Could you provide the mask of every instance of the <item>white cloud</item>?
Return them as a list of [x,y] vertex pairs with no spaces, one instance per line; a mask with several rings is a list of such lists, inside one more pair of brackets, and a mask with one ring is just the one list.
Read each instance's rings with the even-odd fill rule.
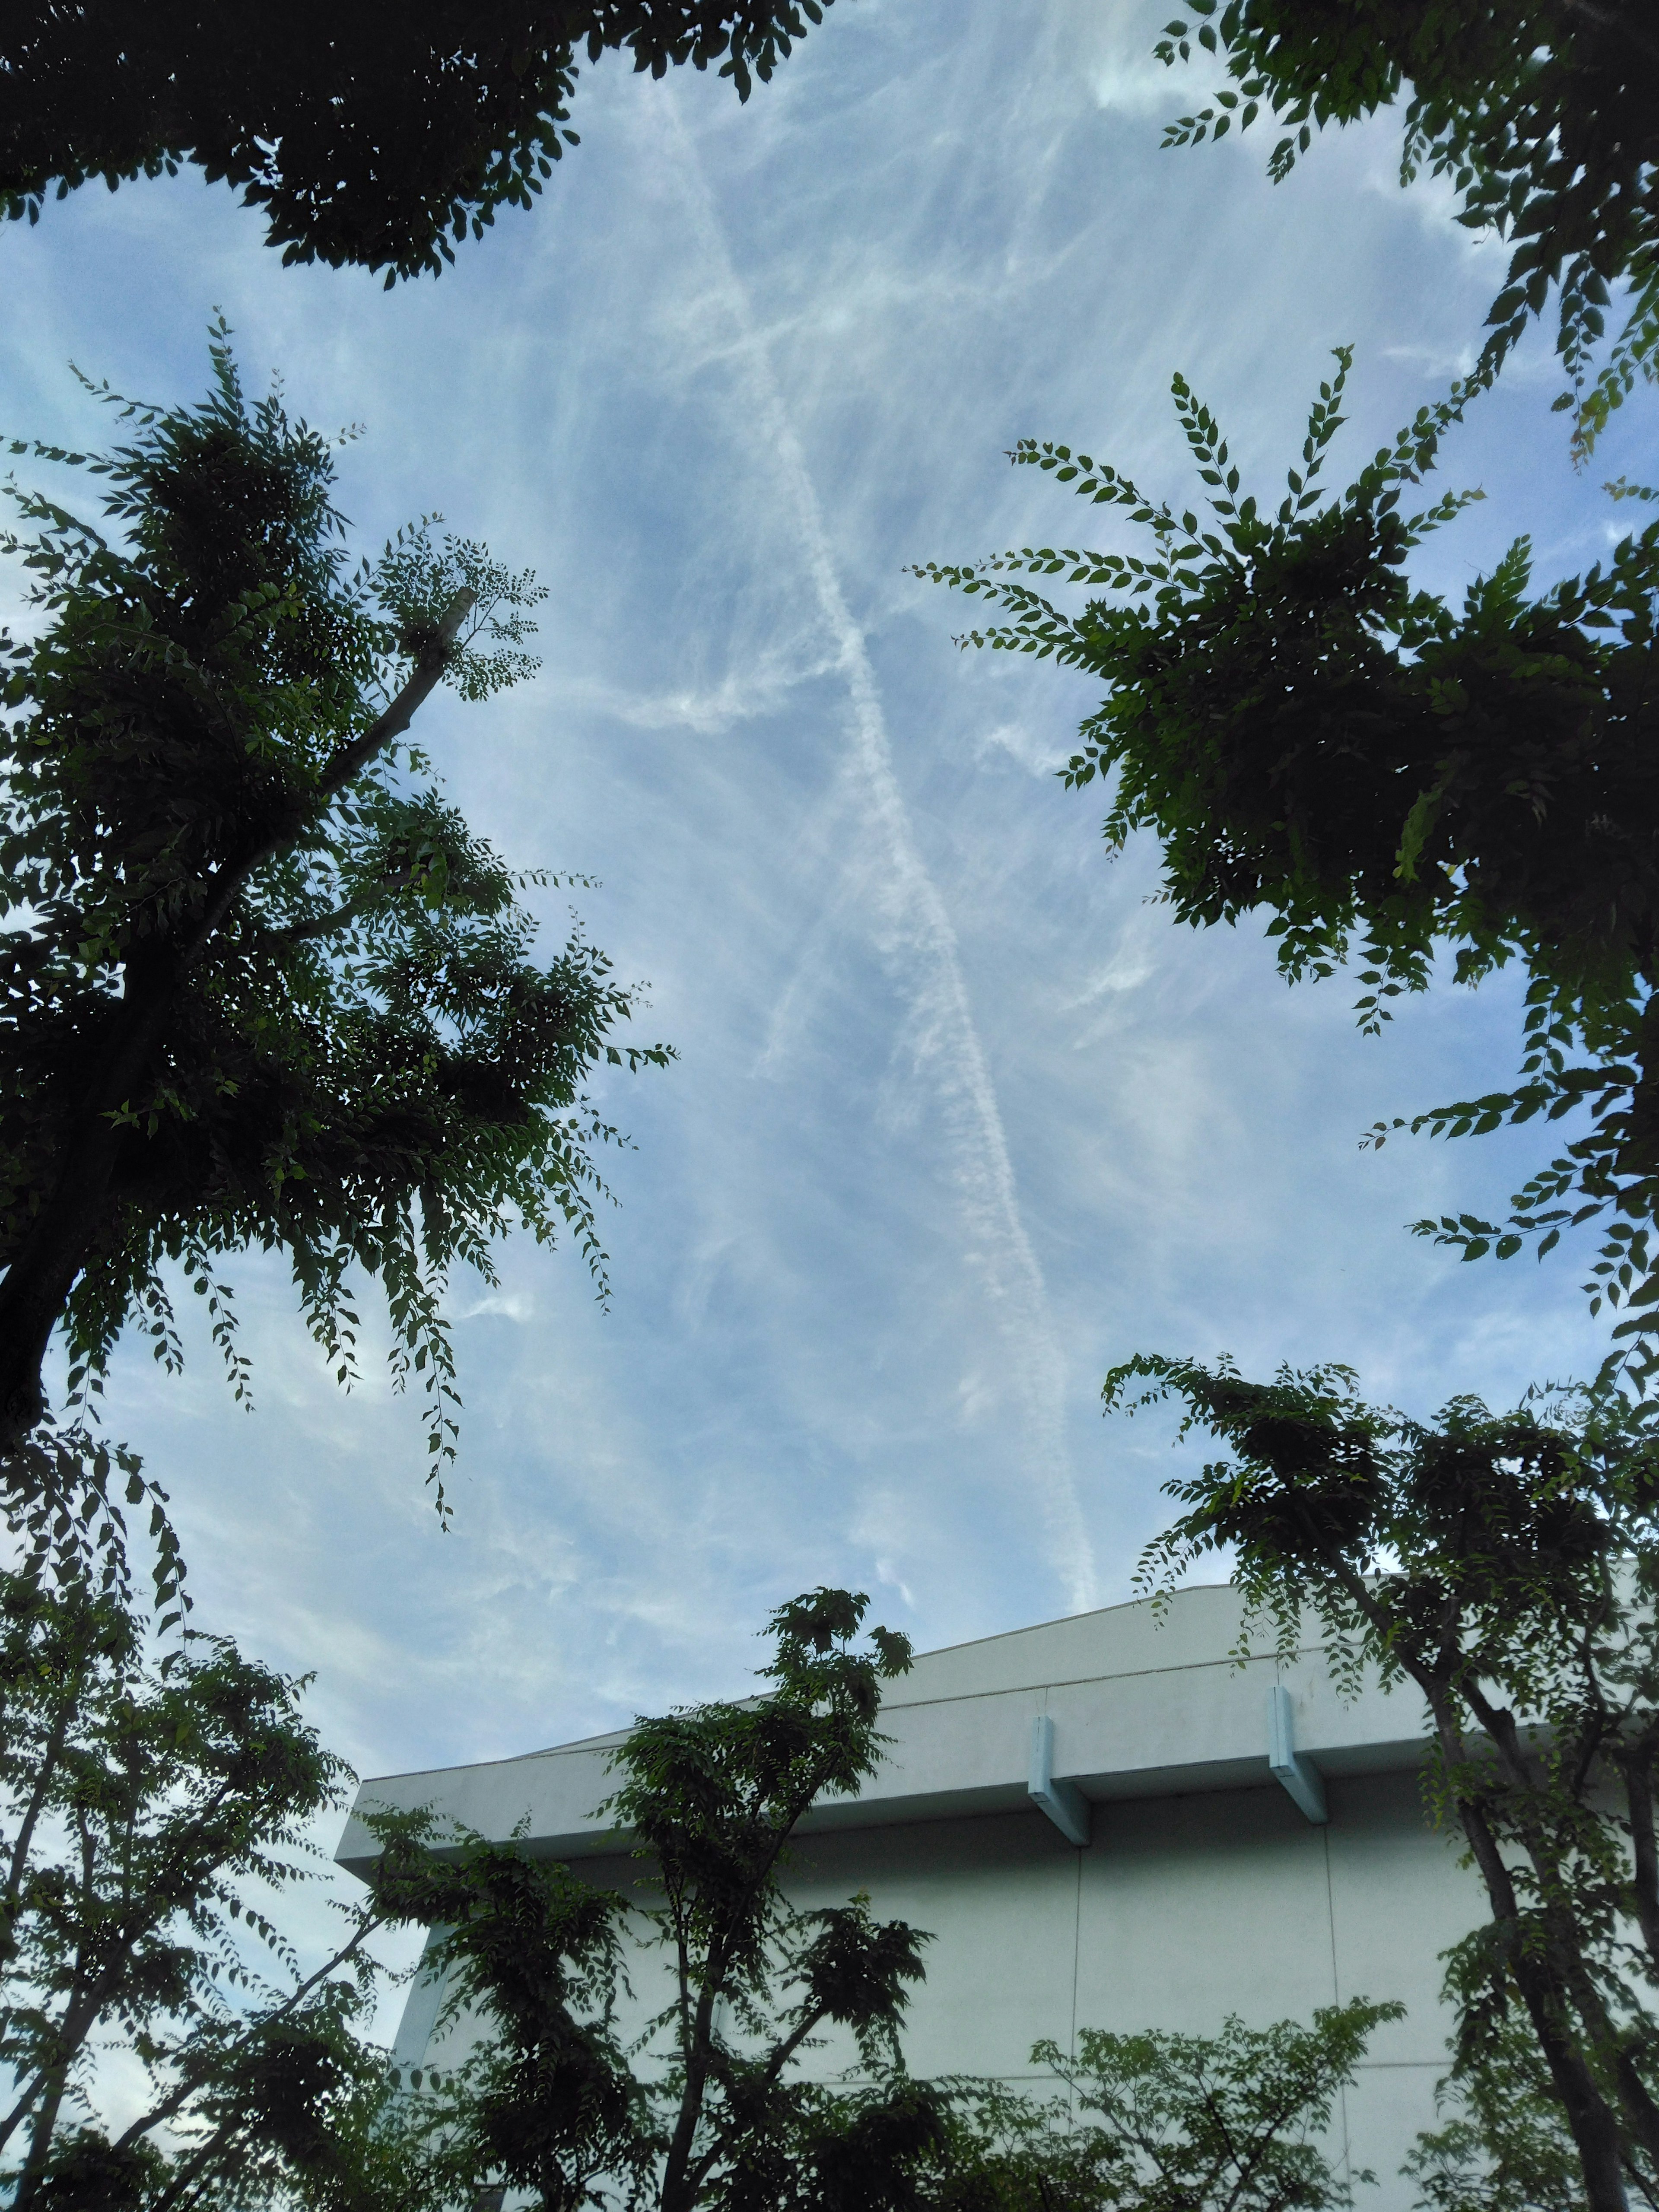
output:
[[1003,1335],[1029,1432],[1019,1476],[1036,1486],[1048,1528],[1053,1568],[1073,1610],[1094,1602],[1096,1579],[1091,1546],[1078,1504],[1064,1428],[1065,1366],[1054,1332],[1042,1274],[1022,1217],[1000,1111],[973,1015],[949,913],[917,845],[894,768],[883,703],[864,635],[848,606],[813,478],[730,256],[691,139],[670,102],[678,164],[723,316],[737,332],[732,357],[741,360],[755,423],[774,454],[781,494],[793,511],[820,614],[839,651],[840,673],[846,683],[866,847],[859,863],[866,912],[884,959],[900,971],[911,1008],[907,1042],[913,1076],[925,1080],[944,1112],[970,1247],[1003,1320]]
[[1018,721],[1003,721],[986,732],[978,741],[975,750],[981,755],[992,749],[1000,749],[1030,775],[1045,777],[1052,775],[1069,757],[1072,747],[1068,742],[1055,744],[1053,734],[1035,731]]

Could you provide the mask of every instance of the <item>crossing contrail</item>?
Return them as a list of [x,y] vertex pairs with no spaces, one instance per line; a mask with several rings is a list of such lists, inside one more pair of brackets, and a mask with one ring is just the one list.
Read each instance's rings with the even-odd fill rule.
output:
[[918,845],[894,768],[880,693],[863,635],[847,603],[812,477],[718,217],[696,148],[670,95],[671,167],[680,183],[722,310],[734,331],[730,356],[744,377],[747,417],[773,456],[780,490],[795,520],[808,573],[849,699],[854,783],[868,829],[877,948],[911,1004],[914,1064],[933,1085],[947,1132],[951,1170],[977,1264],[997,1316],[1022,1409],[1026,1441],[1020,1470],[1041,1512],[1050,1564],[1074,1611],[1097,1602],[1093,1552],[1079,1507],[1065,1432],[1066,1376],[1041,1268],[1023,1221],[1002,1117],[965,985],[954,927]]

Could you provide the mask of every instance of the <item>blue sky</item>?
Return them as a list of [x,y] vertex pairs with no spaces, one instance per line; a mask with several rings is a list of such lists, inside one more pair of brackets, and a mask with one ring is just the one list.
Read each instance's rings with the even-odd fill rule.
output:
[[[439,702],[422,726],[459,802],[514,861],[599,876],[574,902],[623,976],[650,979],[641,1032],[676,1043],[678,1064],[605,1089],[635,1147],[614,1158],[608,1313],[573,1255],[508,1244],[498,1291],[458,1279],[452,1304],[468,1410],[449,1534],[423,1493],[421,1429],[375,1370],[345,1400],[298,1322],[282,1265],[253,1258],[238,1273],[258,1411],[234,1407],[204,1341],[179,1383],[124,1355],[111,1386],[111,1420],[173,1488],[202,1622],[317,1679],[312,1706],[331,1741],[367,1773],[500,1755],[605,1728],[670,1701],[742,1687],[765,1611],[812,1583],[854,1583],[925,1647],[1122,1598],[1173,1468],[1167,1427],[1100,1419],[1102,1374],[1136,1348],[1356,1364],[1372,1394],[1426,1413],[1456,1389],[1502,1400],[1601,1356],[1574,1256],[1467,1268],[1403,1232],[1419,1212],[1498,1205],[1536,1153],[1532,1138],[1358,1149],[1370,1121],[1506,1080],[1515,1066],[1516,989],[1431,993],[1376,1043],[1357,1036],[1344,981],[1287,993],[1257,931],[1182,933],[1153,904],[1153,853],[1105,860],[1097,792],[1068,796],[1053,777],[1092,691],[1053,666],[952,649],[966,610],[905,566],[1078,535],[1082,512],[1002,455],[1019,434],[1071,438],[1160,491],[1191,495],[1167,386],[1181,368],[1221,415],[1247,480],[1277,486],[1333,344],[1356,345],[1353,404],[1335,467],[1358,461],[1468,362],[1504,254],[1458,228],[1436,188],[1399,191],[1393,121],[1322,142],[1284,187],[1263,179],[1269,136],[1163,153],[1159,125],[1209,88],[1149,59],[1165,10],[1089,0],[844,0],[746,108],[716,79],[639,80],[610,60],[583,76],[574,149],[532,215],[507,214],[435,284],[280,266],[252,215],[192,176],[78,196],[0,238],[8,308],[0,429],[87,441],[100,430],[64,362],[163,401],[203,387],[208,318],[224,307],[250,381],[279,369],[298,411],[367,432],[342,458],[342,499],[366,544],[431,508],[547,583],[538,680],[483,708]],[[1547,576],[1589,563],[1613,534],[1600,477],[1641,467],[1650,418],[1631,409],[1589,477],[1570,470],[1548,344],[1530,343],[1447,453],[1446,477],[1490,496],[1425,554],[1424,574],[1455,587],[1526,528]]]

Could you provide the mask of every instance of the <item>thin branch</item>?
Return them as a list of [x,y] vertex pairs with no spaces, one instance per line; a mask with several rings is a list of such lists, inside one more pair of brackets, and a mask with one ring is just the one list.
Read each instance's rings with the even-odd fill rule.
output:
[[[353,1956],[380,1922],[377,1919],[361,1927],[349,1943],[303,1982],[276,2008],[256,2020],[215,2056],[214,2063],[219,2065],[275,2023],[288,2016],[311,1990]],[[179,2111],[210,2076],[204,2072],[188,2076],[167,2100],[131,2124],[116,2141],[115,2149],[123,2149]]]
[[[437,644],[429,650],[389,706],[359,738],[338,747],[319,777],[313,805],[331,800],[379,752],[408,729],[415,714],[441,680],[449,662],[449,652],[463,621],[476,602],[476,594],[465,586],[455,592],[437,627]],[[254,871],[290,843],[299,824],[292,823],[237,859],[227,861],[208,883],[203,911],[179,956],[179,970],[187,970],[200,957],[225,919],[234,899]]]

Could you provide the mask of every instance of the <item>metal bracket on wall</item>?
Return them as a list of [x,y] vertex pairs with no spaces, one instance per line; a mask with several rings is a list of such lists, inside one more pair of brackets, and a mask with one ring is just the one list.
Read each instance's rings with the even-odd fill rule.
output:
[[422,1952],[422,1963],[410,1988],[393,2044],[393,2058],[403,2066],[421,2066],[444,1998],[447,1979],[444,1969],[433,1964],[453,1929],[437,1924],[429,1930]]
[[1091,1832],[1091,1805],[1074,1784],[1054,1777],[1054,1723],[1046,1713],[1034,1718],[1031,1742],[1029,1787],[1030,1797],[1071,1844],[1081,1847],[1089,1844]]
[[1294,1749],[1292,1702],[1286,1688],[1276,1685],[1268,1690],[1268,1761],[1270,1771],[1311,1824],[1322,1825],[1329,1821],[1322,1774],[1311,1759]]

